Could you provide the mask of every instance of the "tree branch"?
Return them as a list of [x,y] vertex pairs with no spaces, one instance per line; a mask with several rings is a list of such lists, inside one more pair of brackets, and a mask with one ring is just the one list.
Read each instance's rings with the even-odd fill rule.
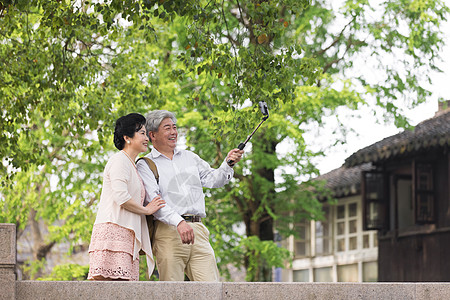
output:
[[337,63],[341,61],[345,58],[345,56],[348,51],[352,46],[359,45],[364,43],[364,41],[358,41],[354,42],[352,38],[350,37],[347,42],[345,51],[344,52],[341,57],[337,58],[334,60],[326,64],[323,69],[323,73],[327,73],[326,72],[332,65]]
[[236,3],[238,7],[240,17],[235,13],[231,12],[231,14],[235,16],[238,21],[248,30],[249,34],[249,38],[251,42],[251,43],[256,44],[257,42],[257,40],[254,34],[252,29],[253,27],[253,22],[250,20],[244,18],[244,16],[242,8],[240,4],[239,0],[236,0]]
[[338,35],[329,46],[324,49],[320,50],[317,54],[316,52],[316,56],[323,56],[323,54],[331,48],[335,46],[338,41],[343,37],[345,29],[352,23],[354,19],[353,19],[348,23],[346,24]]

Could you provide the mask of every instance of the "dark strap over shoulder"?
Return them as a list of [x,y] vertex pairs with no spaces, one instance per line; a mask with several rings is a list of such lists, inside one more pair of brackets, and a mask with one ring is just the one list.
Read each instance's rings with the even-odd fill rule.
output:
[[136,161],[136,165],[139,160],[144,159],[146,162],[148,166],[153,173],[158,184],[159,184],[159,174],[156,165],[150,158],[146,157],[141,157]]
[[[151,245],[154,241],[154,237],[156,229],[155,219],[153,215],[146,215],[146,219],[150,237]],[[139,160],[144,159],[150,169],[153,173],[158,184],[159,184],[159,174],[156,165],[150,158],[146,157],[141,157],[136,161],[136,165]],[[140,255],[146,254],[142,251],[141,253],[140,251]]]

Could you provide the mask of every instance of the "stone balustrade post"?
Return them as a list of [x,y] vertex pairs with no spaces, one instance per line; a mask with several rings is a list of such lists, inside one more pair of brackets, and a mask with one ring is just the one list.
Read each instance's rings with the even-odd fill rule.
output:
[[0,223],[0,290],[2,291],[0,294],[0,299],[10,300],[14,300],[16,297],[16,277],[15,273],[16,261],[16,228],[15,224],[10,224]]

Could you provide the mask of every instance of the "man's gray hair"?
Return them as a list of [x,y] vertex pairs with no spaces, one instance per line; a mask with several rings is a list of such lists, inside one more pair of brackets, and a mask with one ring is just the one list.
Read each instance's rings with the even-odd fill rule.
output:
[[177,121],[177,120],[175,116],[172,112],[165,110],[153,110],[155,111],[150,111],[146,116],[146,124],[145,126],[148,134],[151,131],[155,132],[159,130],[158,129],[162,121],[167,118],[170,118],[175,125]]

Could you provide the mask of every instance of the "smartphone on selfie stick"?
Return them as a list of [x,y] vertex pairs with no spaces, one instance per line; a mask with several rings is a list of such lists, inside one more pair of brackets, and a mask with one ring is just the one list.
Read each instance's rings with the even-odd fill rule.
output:
[[[269,115],[269,111],[267,105],[265,101],[260,101],[259,103],[259,107],[261,112],[263,115],[263,116],[262,120],[249,136],[247,138],[244,142],[239,144],[237,148],[241,150],[243,150],[246,145],[246,144],[257,130],[262,124],[262,123],[268,119]],[[230,159],[227,162],[230,167],[234,166],[234,161]]]

